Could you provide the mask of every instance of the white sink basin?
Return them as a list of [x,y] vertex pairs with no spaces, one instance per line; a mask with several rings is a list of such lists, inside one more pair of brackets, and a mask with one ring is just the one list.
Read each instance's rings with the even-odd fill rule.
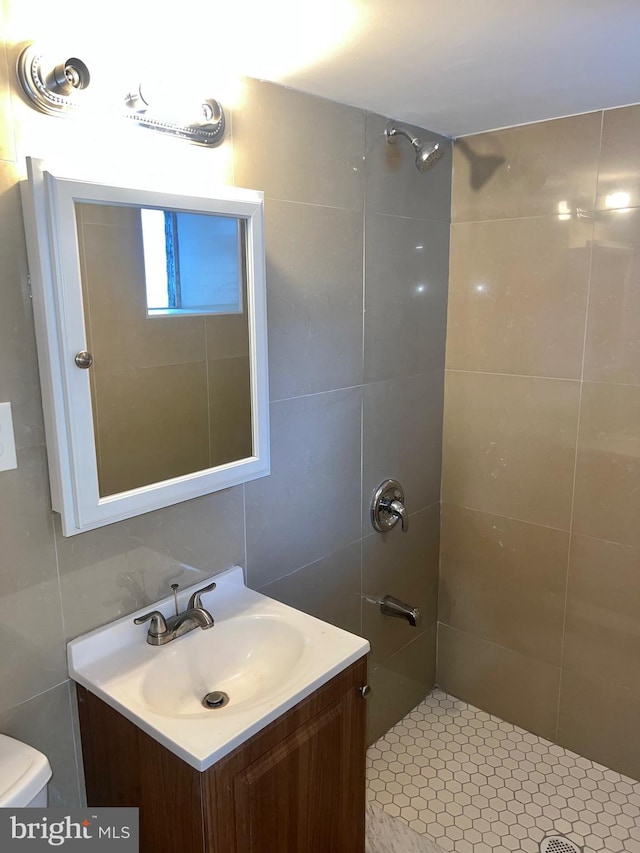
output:
[[152,710],[168,716],[212,718],[212,710],[203,706],[203,697],[211,691],[221,691],[229,695],[229,704],[216,710],[216,715],[232,715],[240,709],[261,703],[289,682],[297,675],[305,650],[305,638],[300,630],[280,618],[264,615],[250,615],[230,619],[205,632],[197,629],[197,640],[189,644],[174,641],[166,647],[166,654],[157,657],[146,669],[140,684],[142,698]]
[[[147,625],[135,626],[132,619],[155,608],[170,616],[174,608],[172,596],[68,643],[68,662],[71,677],[121,713],[196,769],[204,770],[370,650],[367,641],[245,588],[241,567],[235,567],[215,577],[217,588],[203,596],[203,605],[212,613],[216,624],[207,630],[197,629],[161,647],[146,644]],[[229,696],[225,706],[211,709],[203,705],[204,696],[217,690]],[[191,593],[205,585],[205,581],[180,592],[179,607],[183,610]]]

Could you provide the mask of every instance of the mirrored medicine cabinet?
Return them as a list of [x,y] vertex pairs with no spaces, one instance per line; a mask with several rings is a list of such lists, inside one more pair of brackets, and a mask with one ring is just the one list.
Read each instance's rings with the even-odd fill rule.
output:
[[53,509],[60,513],[65,537],[269,474],[269,447],[265,273],[262,192],[224,186],[214,197],[185,192],[82,181],[47,169],[41,161],[29,158],[22,192],[43,398]]

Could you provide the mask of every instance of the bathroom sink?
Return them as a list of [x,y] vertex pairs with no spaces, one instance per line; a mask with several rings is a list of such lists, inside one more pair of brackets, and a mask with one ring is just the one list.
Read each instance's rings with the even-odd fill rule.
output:
[[[246,588],[241,567],[234,567],[215,577],[217,589],[202,596],[202,604],[214,617],[215,625],[203,631],[200,627],[160,647],[146,643],[148,625],[134,625],[133,619],[152,609],[160,610],[166,618],[174,612],[173,596],[73,640],[67,645],[70,676],[199,771],[207,768],[368,652],[369,642]],[[183,610],[191,593],[202,587],[204,581],[179,593],[179,610]]]
[[187,717],[210,718],[213,710],[202,705],[204,697],[213,691],[222,692],[228,696],[228,702],[216,711],[216,715],[231,715],[242,709],[258,704],[285,687],[287,683],[298,676],[298,670],[304,657],[305,639],[301,631],[284,620],[273,616],[250,615],[229,619],[207,631],[196,630],[190,643],[175,641],[165,649],[165,654],[156,658],[145,670],[140,685],[142,699],[154,712],[173,717]]

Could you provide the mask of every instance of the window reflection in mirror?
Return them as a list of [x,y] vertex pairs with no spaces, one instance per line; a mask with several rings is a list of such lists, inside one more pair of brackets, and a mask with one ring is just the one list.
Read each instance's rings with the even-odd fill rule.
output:
[[149,316],[176,312],[187,313],[240,313],[242,309],[242,294],[243,224],[236,218],[217,215],[196,214],[170,210],[141,209],[147,303]]
[[114,494],[252,456],[251,385],[246,291],[244,221],[238,218],[112,205],[75,203],[87,342],[94,359],[90,379],[100,498]]

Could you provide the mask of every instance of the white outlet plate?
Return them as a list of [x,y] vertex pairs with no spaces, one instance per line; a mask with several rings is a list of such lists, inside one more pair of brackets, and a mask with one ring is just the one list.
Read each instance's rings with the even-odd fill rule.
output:
[[0,471],[10,470],[17,468],[17,462],[12,418],[11,407],[11,402],[0,403]]

